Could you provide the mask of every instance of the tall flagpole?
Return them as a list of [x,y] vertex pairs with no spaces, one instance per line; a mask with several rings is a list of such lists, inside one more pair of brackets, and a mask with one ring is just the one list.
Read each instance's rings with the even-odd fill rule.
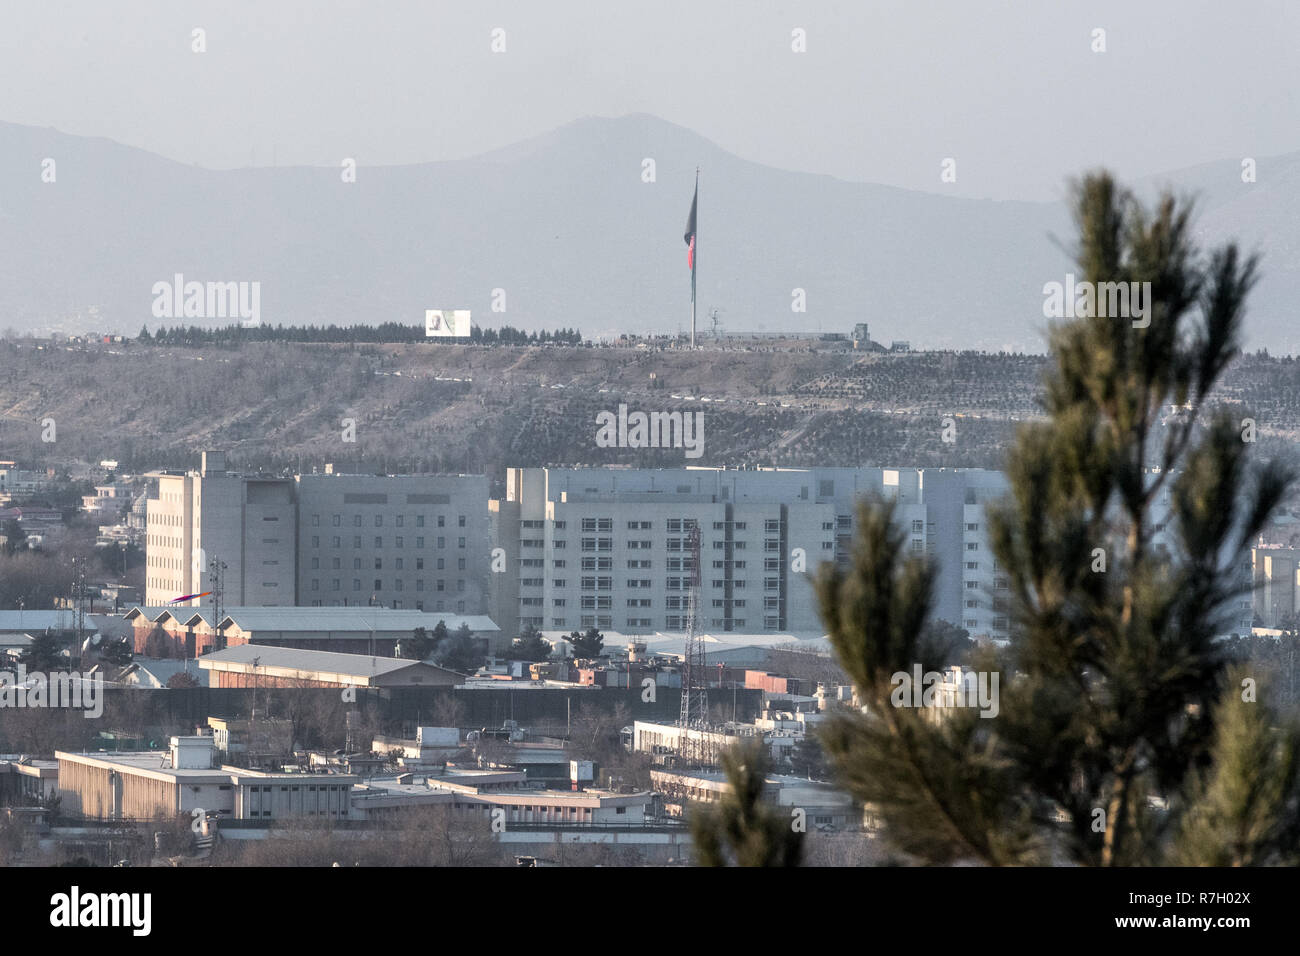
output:
[[695,213],[695,233],[692,266],[691,330],[690,345],[693,350],[695,346],[696,320],[696,274],[698,267],[699,244],[698,237],[698,201],[699,167],[697,167],[697,172],[695,192],[696,197],[694,205]]

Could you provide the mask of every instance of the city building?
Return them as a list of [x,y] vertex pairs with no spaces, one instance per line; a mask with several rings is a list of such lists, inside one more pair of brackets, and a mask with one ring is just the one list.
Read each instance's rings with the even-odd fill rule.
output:
[[0,805],[11,806],[22,804],[42,803],[50,801],[58,793],[58,764],[55,760],[36,759],[26,756],[0,757]]
[[134,660],[119,672],[118,681],[123,686],[149,690],[165,689],[180,674],[184,674],[202,688],[209,686],[209,673],[194,665],[193,661],[182,659],[152,659],[140,657]]
[[269,773],[218,764],[213,736],[172,736],[168,752],[92,753],[56,752],[61,813],[73,819],[146,822],[162,817],[190,816],[195,809],[240,820],[270,820],[299,816],[311,816],[333,820],[353,819],[350,791],[359,778],[351,774]]
[[783,632],[804,636],[823,633],[811,580],[822,561],[849,562],[857,501],[872,494],[897,502],[896,518],[907,533],[908,552],[933,558],[939,567],[935,614],[977,635],[1003,640],[1008,634],[1008,611],[998,592],[1007,588],[989,548],[984,506],[1007,491],[1003,474],[979,469],[786,468],[729,470],[724,468],[638,469],[610,467],[508,469],[505,498],[489,502],[492,542],[506,556],[503,570],[491,576],[490,613],[508,633],[530,625],[542,630],[606,628],[633,635],[683,631],[690,574],[689,535],[699,529],[701,597],[696,627],[712,632]]
[[296,480],[299,522],[297,603],[306,606],[377,605],[461,614],[481,614],[486,608],[489,568],[487,503],[489,487],[485,476],[444,475],[408,476],[335,475],[328,473],[298,476]]
[[254,644],[240,644],[199,657],[199,667],[210,672],[212,687],[421,687],[454,686],[462,680],[462,675],[421,661],[361,654],[351,654]]
[[[486,653],[494,653],[509,643],[492,620],[483,615],[463,616],[406,609],[358,606],[338,607],[223,607],[221,622],[216,621],[210,602],[199,607],[179,606],[134,607],[121,618],[133,636],[135,652],[150,657],[192,658],[220,648],[249,644],[393,657],[398,642],[411,637],[418,627],[431,635],[441,622],[452,635],[464,625]],[[18,612],[0,612],[0,627],[8,615]]]
[[386,476],[335,474],[334,470],[292,478],[228,473],[222,452],[204,452],[199,471],[149,473],[155,491],[147,501],[147,551],[146,604],[161,605],[182,596],[214,590],[209,565],[215,560],[225,564],[222,576],[223,603],[233,606],[376,606],[473,615],[485,612],[489,569],[486,477],[455,475]]
[[129,482],[119,480],[95,486],[92,494],[82,496],[81,510],[97,520],[113,519],[113,523],[130,511],[136,497],[135,486]]
[[41,471],[18,469],[14,460],[0,460],[0,502],[8,502],[12,497],[38,494],[45,490],[53,478],[53,469]]
[[295,510],[292,479],[243,475],[227,472],[223,452],[203,452],[200,470],[187,472],[152,472],[147,476],[157,489],[147,502],[146,557],[146,604],[161,605],[183,596],[212,590],[209,563],[217,560],[226,566],[220,575],[224,603],[234,606],[294,605],[295,601]]
[[220,758],[245,760],[288,756],[293,751],[293,721],[285,718],[230,718],[208,717],[207,725],[212,734],[214,747]]
[[653,794],[647,790],[628,793],[592,789],[572,790],[545,790],[528,787],[526,773],[518,771],[448,769],[440,773],[404,774],[391,778],[373,778],[355,788],[352,795],[354,817],[370,819],[424,806],[440,806],[459,811],[475,811],[490,819],[494,810],[502,811],[498,818],[508,831],[511,824],[600,825],[634,826],[644,824],[652,816]]
[[[793,819],[795,810],[802,811],[807,829],[860,829],[863,823],[863,814],[850,795],[826,783],[788,775],[770,774],[765,777],[761,800],[765,804],[787,808]],[[685,816],[691,804],[707,804],[719,802],[730,788],[725,775],[720,771],[651,769],[652,790],[664,796],[664,812],[671,817]]]
[[755,725],[732,722],[709,728],[684,728],[679,725],[636,720],[633,725],[633,751],[649,754],[656,763],[668,765],[681,761],[692,764],[717,765],[723,753],[737,745],[757,739],[761,740],[774,760],[781,761],[787,757],[802,734],[790,731],[761,729]]

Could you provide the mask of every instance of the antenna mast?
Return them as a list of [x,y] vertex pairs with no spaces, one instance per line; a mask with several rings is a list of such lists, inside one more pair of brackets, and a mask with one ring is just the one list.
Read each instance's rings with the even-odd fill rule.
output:
[[690,574],[687,600],[686,637],[682,674],[681,709],[679,721],[679,727],[701,729],[707,726],[708,710],[704,644],[698,633],[698,607],[701,577],[700,562],[700,531],[698,521],[690,518],[690,527],[687,540],[687,549],[690,556]]
[[209,563],[210,573],[210,588],[212,592],[214,615],[213,626],[215,633],[215,650],[221,650],[225,648],[225,644],[222,625],[223,607],[223,586],[224,572],[227,566],[215,556]]

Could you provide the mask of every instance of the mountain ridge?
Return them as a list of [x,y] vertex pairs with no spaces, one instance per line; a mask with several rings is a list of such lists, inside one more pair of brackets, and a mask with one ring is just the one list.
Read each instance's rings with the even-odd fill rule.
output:
[[[577,326],[589,337],[631,332],[676,332],[689,326],[689,275],[680,238],[697,166],[701,166],[699,320],[717,306],[727,330],[845,332],[865,320],[878,340],[909,339],[914,347],[1038,351],[1043,347],[1042,285],[1072,270],[1067,256],[1048,239],[1073,234],[1061,203],[958,197],[769,167],[733,155],[695,132],[644,113],[620,117],[584,117],[534,137],[466,159],[387,166],[359,165],[355,183],[344,183],[340,168],[304,166],[213,170],[184,164],[104,137],[81,137],[49,128],[0,123],[0,173],[12,187],[0,196],[0,247],[10,251],[0,266],[0,328],[134,332],[161,321],[151,313],[153,284],[179,273],[200,281],[258,281],[262,291],[262,321],[281,324],[419,323],[426,308],[470,308],[477,324],[533,329]],[[1246,249],[1262,248],[1266,257],[1247,323],[1247,346],[1300,352],[1300,338],[1288,321],[1299,292],[1300,153],[1259,159],[1260,181],[1246,187],[1231,159],[1137,181],[1139,195],[1180,174],[1204,196],[1196,229],[1202,243],[1237,236]],[[42,160],[56,160],[56,182],[41,182]],[[655,181],[642,182],[642,160],[655,159]],[[791,310],[802,288],[807,312]]]

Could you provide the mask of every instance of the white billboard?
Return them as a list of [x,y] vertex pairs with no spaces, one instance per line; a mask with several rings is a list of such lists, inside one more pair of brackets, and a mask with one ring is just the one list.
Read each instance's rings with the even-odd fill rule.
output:
[[471,326],[471,310],[426,310],[426,337],[469,337]]

